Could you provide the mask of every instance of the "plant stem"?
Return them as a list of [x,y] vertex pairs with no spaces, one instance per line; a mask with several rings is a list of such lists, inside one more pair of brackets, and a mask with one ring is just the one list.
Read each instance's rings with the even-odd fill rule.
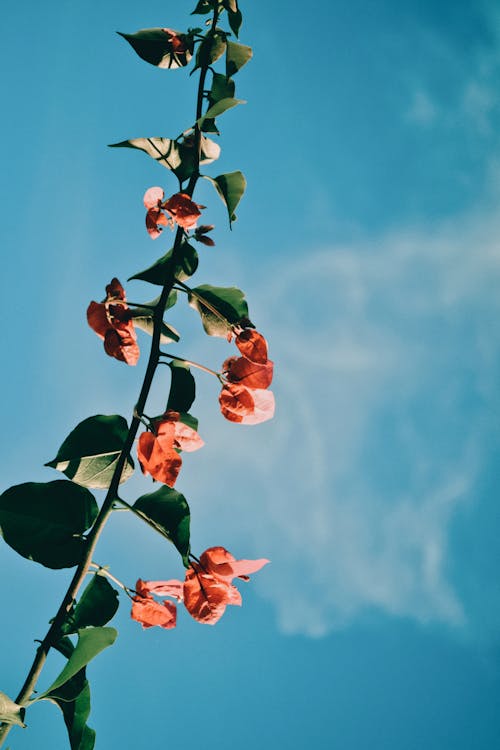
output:
[[[100,535],[113,509],[113,503],[118,499],[118,489],[125,464],[132,448],[160,358],[160,341],[163,316],[169,295],[177,281],[173,275],[164,284],[158,303],[153,312],[154,327],[149,357],[141,389],[124,445],[119,456],[107,494],[97,517],[87,537],[84,556],[77,568],[49,629],[38,647],[31,667],[16,700],[19,705],[25,705],[29,700],[33,692],[50,650],[61,636],[61,628],[92,563],[93,554]],[[199,127],[195,126],[195,143],[198,155],[197,166],[190,179],[186,191],[191,197],[199,177],[199,158],[201,150],[201,132]],[[203,94],[208,65],[200,69],[196,110],[196,121],[202,116]],[[183,243],[184,230],[179,226],[176,233],[172,256],[174,269]],[[0,747],[2,747],[13,724],[1,723],[0,728]],[[219,11],[215,8],[212,24],[207,36],[214,34]]]
[[166,352],[160,352],[160,356],[167,357],[174,360],[182,362],[188,365],[196,368],[213,375],[220,380],[221,374],[205,366],[182,357],[170,354]]

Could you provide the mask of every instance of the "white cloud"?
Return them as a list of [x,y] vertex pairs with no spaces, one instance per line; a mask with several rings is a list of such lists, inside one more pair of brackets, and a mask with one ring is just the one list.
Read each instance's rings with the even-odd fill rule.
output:
[[467,614],[450,580],[449,528],[460,505],[473,502],[482,451],[491,433],[490,408],[498,402],[498,332],[500,264],[500,221],[494,217],[480,217],[428,230],[395,233],[363,246],[332,248],[308,254],[249,293],[253,310],[259,310],[259,328],[268,336],[276,366],[277,415],[274,422],[250,428],[221,424],[216,434],[211,428],[205,462],[223,461],[225,496],[196,488],[195,496],[203,497],[203,507],[196,509],[196,525],[206,525],[219,541],[226,530],[243,555],[270,556],[274,563],[255,579],[255,587],[275,604],[282,630],[319,636],[373,609],[423,622],[465,623]]

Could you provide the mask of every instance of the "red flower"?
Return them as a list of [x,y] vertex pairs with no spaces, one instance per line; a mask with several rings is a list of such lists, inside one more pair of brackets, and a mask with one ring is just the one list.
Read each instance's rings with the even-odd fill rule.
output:
[[219,400],[221,411],[224,417],[230,421],[239,423],[250,424],[255,424],[269,420],[274,416],[275,404],[273,392],[263,389],[249,388],[243,385],[232,383],[226,383],[219,396]]
[[196,431],[179,421],[179,412],[168,411],[153,426],[154,432],[145,432],[140,435],[138,443],[138,457],[143,473],[148,473],[155,479],[173,488],[183,462],[177,450],[183,450],[189,452],[196,450],[202,447],[204,443]]
[[190,229],[196,227],[197,220],[201,213],[199,209],[205,207],[195,203],[191,200],[190,196],[184,193],[176,193],[162,205],[173,218],[179,226],[185,229]]
[[[131,613],[131,618],[141,623],[144,629],[151,627],[156,625],[166,629],[170,629],[176,627],[176,605],[168,601],[161,603],[156,602],[151,595],[151,592],[161,596],[171,595],[181,601],[182,582],[178,581],[154,582],[145,582],[139,579],[136,584],[136,591],[137,595],[133,597],[133,601]],[[177,589],[169,584],[178,584]],[[157,590],[159,582],[161,585],[161,590]]]
[[270,561],[265,559],[255,560],[236,560],[224,547],[214,547],[207,550],[201,555],[199,563],[193,562],[191,566],[187,571],[184,586],[184,603],[188,611],[195,620],[207,624],[215,624],[222,616],[227,605],[241,605],[242,601],[240,592],[232,584],[233,578],[240,577],[244,580],[248,580],[248,575],[258,570]]
[[87,319],[90,326],[100,338],[104,340],[104,348],[107,354],[130,365],[135,365],[139,357],[139,348],[137,344],[137,339],[129,308],[126,303],[126,298],[124,290],[118,279],[113,278],[110,284],[106,286],[106,299],[101,303],[92,301],[87,310]]
[[[197,220],[201,213],[199,209],[205,207],[195,203],[191,200],[190,196],[184,193],[176,193],[164,202],[164,192],[162,188],[158,187],[152,187],[147,190],[143,199],[144,204],[147,209],[146,220],[146,228],[152,239],[159,237],[162,230],[162,226],[173,226],[174,221],[180,226],[185,229],[190,229],[196,227]],[[170,216],[166,216],[164,212],[165,210]]]
[[273,362],[269,360],[264,364],[258,364],[249,360],[245,357],[229,357],[223,364],[222,369],[226,376],[228,381],[232,383],[238,383],[249,388],[258,389],[264,389],[268,388],[272,381],[273,373]]
[[266,339],[259,333],[256,330],[247,328],[237,334],[235,342],[242,355],[251,361],[260,364],[267,364],[267,359],[268,348]]

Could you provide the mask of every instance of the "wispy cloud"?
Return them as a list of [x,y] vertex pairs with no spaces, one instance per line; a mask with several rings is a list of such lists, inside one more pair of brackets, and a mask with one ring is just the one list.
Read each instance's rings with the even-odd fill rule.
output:
[[[224,424],[211,436],[206,461],[225,450],[224,486],[233,488],[240,530],[230,532],[247,551],[272,557],[275,562],[255,584],[264,595],[274,602],[282,630],[319,636],[373,609],[426,622],[465,623],[467,614],[451,582],[450,527],[460,504],[474,501],[483,448],[492,435],[491,408],[499,405],[498,388],[500,346],[495,323],[499,316],[500,222],[496,217],[479,216],[455,225],[396,233],[366,245],[328,249],[312,252],[249,293],[261,327],[271,341],[276,367],[277,416],[274,422],[248,429]],[[231,502],[231,492],[212,496],[204,487],[205,522],[224,535],[224,506]]]

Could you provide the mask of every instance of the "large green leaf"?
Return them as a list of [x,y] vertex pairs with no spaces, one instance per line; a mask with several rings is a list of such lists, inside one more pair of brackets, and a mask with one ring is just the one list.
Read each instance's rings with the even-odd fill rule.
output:
[[229,109],[241,104],[247,103],[243,100],[228,97],[221,99],[207,109],[204,115],[197,120],[198,127],[201,127],[204,121],[214,119]]
[[68,614],[62,630],[64,634],[76,633],[80,629],[91,626],[103,626],[113,617],[119,607],[118,593],[103,575],[96,572],[86,587],[73,611]]
[[207,14],[213,10],[214,4],[213,0],[200,0],[197,4],[195,9],[192,11],[191,15],[198,14]]
[[133,507],[160,528],[179,551],[185,565],[189,566],[188,557],[190,546],[190,512],[188,504],[183,495],[175,490],[165,485],[156,491],[142,496],[136,501]]
[[[128,426],[126,420],[118,415],[97,415],[88,418],[83,421],[69,434],[60,447],[55,459],[45,464],[60,471],[75,482],[84,486],[99,489],[108,489],[128,433]],[[125,481],[133,474],[134,466],[132,459],[128,456],[121,476],[120,483]]]
[[220,73],[213,73],[212,84],[208,97],[210,105],[211,106],[223,99],[229,98],[230,99],[234,98],[235,88],[235,84],[233,80]]
[[195,380],[187,364],[173,360],[169,365],[171,372],[171,382],[167,406],[167,410],[171,410],[179,412],[187,413],[195,399],[196,391]]
[[[85,669],[82,669],[70,680],[53,693],[49,693],[45,699],[54,703],[61,709],[67,729],[71,750],[93,750],[95,742],[95,731],[86,724],[90,711],[90,687],[85,675]],[[76,685],[81,686],[81,688],[76,696],[72,697]]]
[[23,727],[27,726],[24,723],[25,708],[17,704],[4,693],[0,691],[0,722],[3,722],[7,724],[14,724]]
[[221,199],[227,208],[230,226],[237,218],[234,212],[246,188],[246,179],[241,171],[234,172],[220,175],[214,179],[206,175],[202,175],[211,182],[217,191]]
[[67,683],[94,658],[102,651],[113,644],[117,636],[117,632],[114,628],[108,627],[92,627],[82,629],[78,631],[78,641],[74,650],[62,671],[47,690],[38,696],[35,700],[39,700],[46,697],[50,694],[55,694],[59,688]]
[[25,483],[9,488],[0,497],[0,531],[5,541],[22,556],[40,563],[50,568],[72,567],[81,561],[85,543],[81,536],[93,523],[98,513],[97,504],[93,496],[87,489],[67,480],[57,480],[49,483]]
[[[208,335],[226,337],[231,330],[231,326],[239,323],[244,320],[248,325],[248,306],[243,292],[235,287],[217,287],[205,284],[194,288],[188,295],[189,303],[200,315],[203,326]],[[217,311],[223,318],[216,315],[213,310]],[[203,304],[204,299],[210,307]]]
[[242,12],[238,9],[234,12],[228,9],[228,17],[229,25],[234,34],[239,38],[239,33],[242,23]]
[[[187,138],[184,142],[178,142],[171,139],[158,137],[129,139],[109,146],[115,148],[129,148],[143,151],[158,163],[173,171],[180,180],[188,179],[197,167],[197,154],[191,143]],[[201,141],[200,164],[208,164],[220,157],[220,146],[209,138],[202,136]]]
[[173,69],[186,66],[189,62],[192,56],[192,38],[188,35],[178,33],[185,43],[186,51],[179,53],[174,50],[172,44],[168,41],[169,37],[168,30],[161,28],[150,28],[146,29],[142,29],[132,34],[116,32],[121,36],[129,43],[138,55],[140,57],[147,62],[157,67]]
[[252,49],[248,46],[229,41],[227,42],[226,57],[226,76],[230,77],[237,73],[252,57],[253,55]]
[[162,286],[169,280],[175,278],[181,281],[185,280],[195,273],[198,265],[198,255],[196,249],[185,241],[180,248],[176,251],[176,262],[173,261],[173,248],[149,267],[130,277],[129,280],[136,279]]

